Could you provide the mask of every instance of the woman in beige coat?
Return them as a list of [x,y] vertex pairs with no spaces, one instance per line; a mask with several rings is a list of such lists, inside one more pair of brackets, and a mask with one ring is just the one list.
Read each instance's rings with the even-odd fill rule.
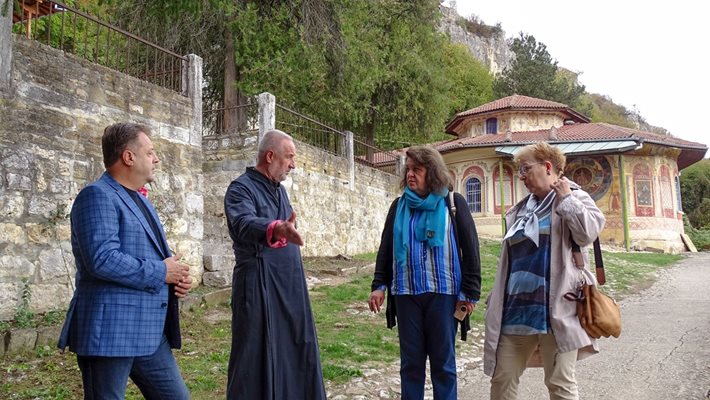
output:
[[[566,161],[562,152],[549,144],[542,142],[524,147],[515,157],[520,179],[531,193],[506,213],[507,232],[503,242],[494,286],[488,299],[484,353],[484,372],[491,377],[491,399],[516,399],[519,379],[527,366],[543,366],[550,399],[578,399],[575,371],[575,361],[599,351],[596,343],[581,327],[576,314],[576,303],[563,298],[567,292],[574,292],[582,280],[594,279],[590,272],[583,272],[588,264],[585,247],[595,240],[604,226],[605,218],[590,196],[562,175]],[[575,262],[572,253],[572,240],[582,248],[580,261]]]

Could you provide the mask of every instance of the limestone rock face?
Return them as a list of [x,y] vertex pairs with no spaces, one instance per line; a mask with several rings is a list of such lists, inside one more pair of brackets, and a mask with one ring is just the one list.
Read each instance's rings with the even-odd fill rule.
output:
[[464,18],[457,13],[455,9],[441,5],[440,8],[443,16],[440,26],[440,31],[449,35],[452,42],[456,43],[460,43],[466,46],[474,57],[486,66],[492,74],[497,74],[502,72],[504,68],[508,66],[514,57],[514,53],[510,49],[506,41],[505,34],[503,30],[488,37],[479,36],[468,32],[460,22]]

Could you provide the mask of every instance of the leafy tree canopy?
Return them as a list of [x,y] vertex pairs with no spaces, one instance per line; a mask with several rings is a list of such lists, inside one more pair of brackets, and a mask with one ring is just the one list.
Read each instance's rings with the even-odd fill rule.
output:
[[688,215],[689,221],[693,227],[700,229],[710,229],[710,159],[704,159],[699,162],[683,170],[680,179],[682,198],[682,208]]
[[510,47],[516,56],[510,66],[505,68],[501,75],[495,80],[493,88],[494,95],[498,98],[518,94],[560,102],[573,107],[577,107],[580,96],[585,92],[585,87],[579,84],[568,75],[558,73],[557,61],[552,58],[544,44],[538,41],[531,35],[526,35],[521,32],[519,36],[510,41]]
[[202,0],[157,0],[149,2],[137,0],[103,0],[112,10],[120,26],[183,54],[193,53],[203,57],[206,85],[204,103],[211,108],[243,104],[249,96],[266,91],[273,93],[278,101],[335,127],[350,130],[381,146],[400,147],[444,138],[443,129],[448,119],[457,111],[474,107],[492,99],[492,78],[486,69],[461,47],[454,45],[438,30],[439,2],[435,0],[277,0],[264,1]]

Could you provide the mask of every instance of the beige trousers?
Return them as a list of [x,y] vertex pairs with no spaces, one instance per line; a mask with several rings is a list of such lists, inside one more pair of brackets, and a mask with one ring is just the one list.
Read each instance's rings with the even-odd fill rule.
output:
[[490,400],[517,400],[519,382],[529,360],[538,346],[539,346],[544,368],[545,384],[548,388],[550,400],[579,400],[575,374],[575,367],[577,356],[577,350],[561,353],[557,351],[556,341],[553,334],[520,336],[512,335],[501,335],[498,345],[496,367],[491,383]]

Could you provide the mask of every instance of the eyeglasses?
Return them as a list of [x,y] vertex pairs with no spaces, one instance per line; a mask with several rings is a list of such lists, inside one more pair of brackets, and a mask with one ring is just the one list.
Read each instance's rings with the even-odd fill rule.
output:
[[543,162],[537,162],[535,163],[529,164],[520,166],[519,170],[518,171],[518,175],[522,177],[522,176],[526,176],[533,166],[536,165],[543,164]]

